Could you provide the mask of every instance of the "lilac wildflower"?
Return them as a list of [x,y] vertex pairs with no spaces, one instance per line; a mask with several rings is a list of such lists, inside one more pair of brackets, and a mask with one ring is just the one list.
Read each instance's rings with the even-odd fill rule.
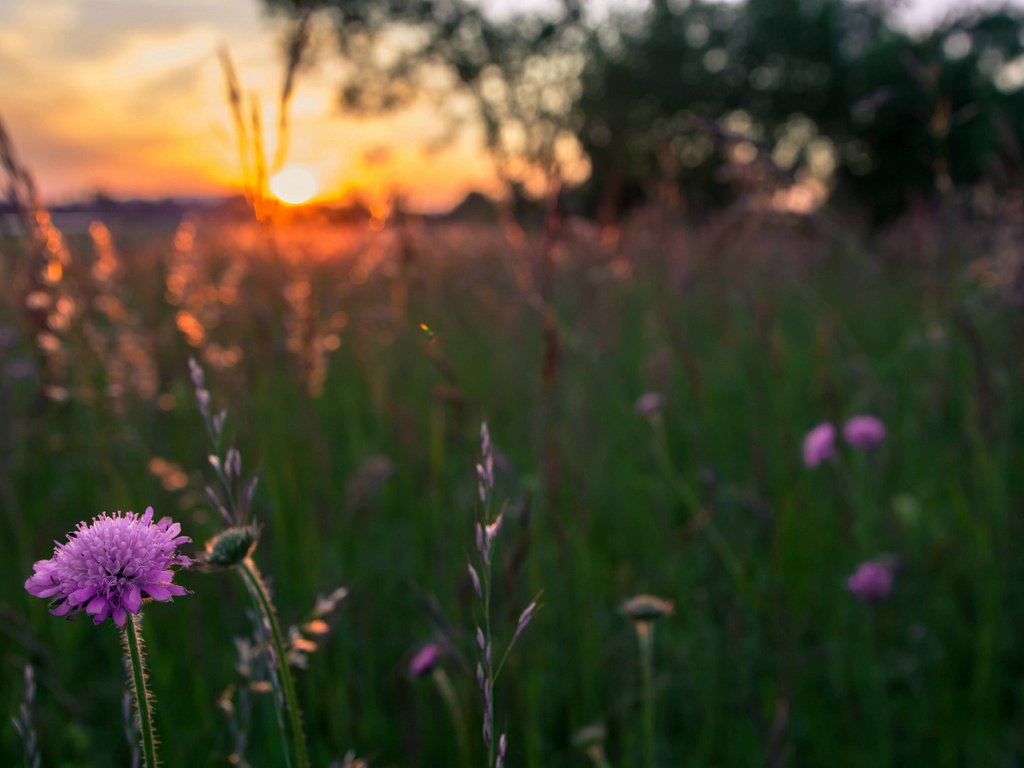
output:
[[811,468],[816,467],[835,454],[836,429],[831,423],[825,422],[819,424],[809,431],[803,441],[803,460],[806,467]]
[[843,426],[843,436],[846,442],[857,449],[868,450],[875,448],[885,439],[886,431],[884,423],[876,417],[868,415],[859,415],[849,419]]
[[891,593],[895,568],[892,560],[887,558],[864,562],[859,565],[853,574],[848,577],[846,584],[849,591],[859,599],[866,602],[873,602],[882,600],[888,597]]
[[424,676],[436,667],[440,660],[441,654],[441,647],[436,643],[428,643],[421,648],[410,660],[408,668],[410,677],[419,678]]
[[128,613],[139,614],[144,596],[162,602],[188,593],[184,587],[172,583],[175,567],[188,567],[191,563],[189,558],[177,553],[178,546],[192,540],[180,535],[180,525],[166,516],[153,524],[153,510],[150,506],[141,517],[133,512],[99,515],[89,525],[81,521],[63,544],[56,544],[52,559],[34,562],[34,573],[25,583],[26,590],[35,597],[52,598],[51,613],[60,616],[84,610],[98,626],[111,615],[117,627],[124,627]]
[[633,409],[637,415],[646,417],[655,413],[661,410],[663,406],[663,398],[661,394],[657,392],[647,392],[640,396],[635,403]]

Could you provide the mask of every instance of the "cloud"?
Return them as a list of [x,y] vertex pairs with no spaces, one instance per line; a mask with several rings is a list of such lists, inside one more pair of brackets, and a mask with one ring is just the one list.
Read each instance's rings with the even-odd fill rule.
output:
[[76,28],[79,15],[77,3],[72,0],[53,0],[47,3],[31,2],[16,2],[0,13],[0,58],[46,60],[59,51],[61,42]]
[[[26,165],[33,169],[46,199],[74,197],[101,187],[116,195],[158,195],[174,193],[227,191],[239,184],[240,168],[222,72],[216,54],[222,44],[230,51],[245,96],[260,103],[266,155],[273,158],[276,147],[277,106],[283,74],[280,42],[284,19],[263,17],[259,0],[15,0],[0,4],[0,67],[4,118]],[[418,199],[448,202],[457,199],[468,180],[484,185],[493,177],[477,151],[465,142],[425,160],[417,152],[419,138],[437,133],[437,115],[426,107],[389,119],[355,120],[339,111],[337,88],[340,61],[326,54],[317,66],[302,72],[292,103],[290,146],[286,161],[314,166],[328,191],[356,187],[386,191],[400,185]],[[359,161],[367,148],[392,146],[390,161],[371,170]],[[330,50],[329,30],[325,29],[326,50]]]

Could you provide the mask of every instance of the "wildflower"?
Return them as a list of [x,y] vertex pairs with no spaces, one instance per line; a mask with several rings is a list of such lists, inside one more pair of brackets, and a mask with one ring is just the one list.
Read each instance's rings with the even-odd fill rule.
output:
[[832,423],[824,422],[819,424],[809,431],[803,441],[803,458],[805,466],[809,468],[815,468],[833,455],[835,451],[835,442],[836,430]]
[[441,653],[441,649],[439,645],[435,643],[428,643],[421,648],[411,659],[408,666],[409,675],[414,678],[420,678],[427,674],[436,667],[440,660]]
[[577,747],[586,749],[593,745],[600,745],[606,740],[606,727],[601,723],[593,723],[578,730],[572,737],[572,744]]
[[584,727],[577,731],[572,738],[572,745],[585,751],[594,766],[598,768],[608,768],[609,764],[604,749],[604,743],[606,739],[606,729],[602,723],[595,723]]
[[625,601],[620,608],[621,613],[635,622],[652,622],[664,617],[672,615],[674,611],[674,604],[670,601],[652,595],[640,594]]
[[886,429],[883,422],[876,417],[868,415],[859,415],[849,419],[843,426],[843,436],[846,442],[856,448],[863,450],[869,450],[878,446],[884,439],[886,435]]
[[849,576],[846,583],[849,591],[859,599],[866,602],[874,602],[887,598],[891,593],[895,568],[895,562],[890,558],[882,558],[876,560],[864,562],[859,565],[853,574]]
[[640,416],[649,416],[661,410],[663,406],[663,398],[661,394],[656,392],[647,392],[640,396],[634,405],[633,411]]
[[153,509],[149,507],[142,516],[129,512],[94,517],[91,523],[80,522],[64,544],[56,544],[52,559],[35,562],[34,573],[25,583],[26,590],[35,597],[52,598],[51,613],[60,616],[84,610],[98,626],[110,615],[118,627],[124,627],[128,613],[139,614],[144,596],[160,602],[189,593],[184,587],[172,583],[174,566],[189,567],[190,559],[177,553],[178,546],[192,540],[180,534],[180,525],[166,516],[153,524]]

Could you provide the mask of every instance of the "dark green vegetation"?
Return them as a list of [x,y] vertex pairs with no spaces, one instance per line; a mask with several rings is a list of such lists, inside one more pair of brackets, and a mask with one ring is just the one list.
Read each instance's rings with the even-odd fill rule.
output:
[[[127,765],[121,708],[125,677],[113,626],[54,618],[20,586],[57,537],[102,510],[153,508],[176,518],[198,546],[225,527],[203,494],[208,448],[186,364],[196,355],[248,473],[260,475],[253,513],[265,526],[254,560],[271,583],[283,626],[303,621],[321,594],[343,583],[352,590],[296,680],[314,765],[323,766],[352,748],[376,766],[460,765],[457,735],[430,679],[409,680],[405,666],[421,644],[447,632],[454,651],[443,662],[467,714],[471,744],[481,764],[479,695],[472,675],[474,599],[465,561],[473,547],[479,422],[487,418],[499,456],[495,497],[511,503],[497,547],[493,614],[498,637],[508,637],[521,610],[541,588],[543,605],[517,646],[496,690],[496,726],[509,734],[508,766],[587,766],[572,734],[596,720],[606,723],[611,764],[637,765],[642,754],[641,679],[634,628],[616,611],[624,599],[644,591],[675,601],[675,614],[658,622],[653,653],[658,765],[1007,766],[1024,760],[1022,497],[1024,316],[1012,293],[1021,269],[1010,218],[968,224],[950,208],[940,217],[921,216],[868,243],[815,219],[800,222],[749,212],[698,230],[680,230],[666,212],[644,215],[608,241],[567,225],[554,251],[541,249],[538,233],[510,242],[495,228],[397,226],[365,235],[261,229],[203,220],[176,233],[112,226],[114,251],[99,259],[88,237],[68,237],[73,260],[50,291],[77,302],[49,364],[34,352],[34,316],[22,310],[29,255],[4,240],[2,493],[0,678],[6,712],[19,706],[24,661],[37,668],[35,716],[45,766]],[[233,574],[194,570],[175,578],[195,594],[145,609],[145,631],[162,758],[168,766],[225,765],[234,743],[217,699],[236,679],[234,637],[250,634],[247,597]],[[889,437],[875,454],[849,452],[811,472],[800,463],[800,439],[814,423],[871,412],[886,420]],[[858,562],[887,552],[901,559],[894,594],[879,605],[860,604],[843,586]],[[281,750],[270,694],[254,693],[249,758],[254,766],[279,765]],[[664,395],[661,413],[646,420],[632,411],[637,397],[650,390]],[[18,765],[22,750],[11,728],[2,730],[0,764]],[[39,396],[46,379],[70,394],[62,404]]]

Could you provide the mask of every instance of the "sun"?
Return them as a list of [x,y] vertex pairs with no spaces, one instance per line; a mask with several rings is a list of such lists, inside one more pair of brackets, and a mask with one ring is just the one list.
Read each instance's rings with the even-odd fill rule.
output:
[[307,202],[318,193],[318,183],[316,178],[309,168],[297,165],[290,165],[283,168],[268,180],[271,193],[283,203],[291,205],[299,205]]

